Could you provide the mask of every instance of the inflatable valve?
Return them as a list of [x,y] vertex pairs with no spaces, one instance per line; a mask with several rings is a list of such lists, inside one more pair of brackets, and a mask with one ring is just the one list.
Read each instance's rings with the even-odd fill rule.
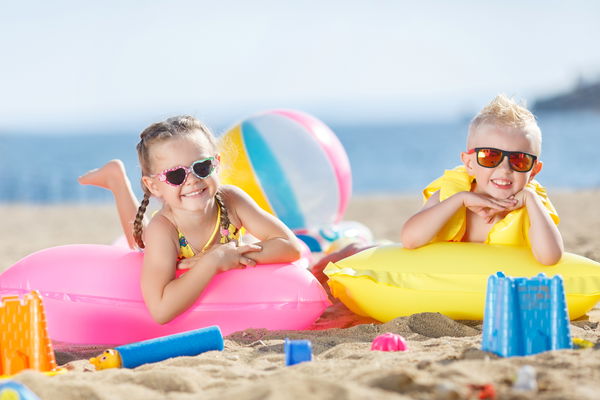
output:
[[216,350],[222,351],[224,346],[221,331],[217,325],[208,327],[133,343],[106,350],[100,355],[89,360],[98,370],[123,367],[128,368],[133,368],[148,363],[158,362],[170,358],[181,356],[194,356],[207,351]]
[[312,351],[311,342],[308,340],[290,340],[286,338],[284,344],[285,360],[286,366],[294,365],[302,362],[311,361],[312,359]]

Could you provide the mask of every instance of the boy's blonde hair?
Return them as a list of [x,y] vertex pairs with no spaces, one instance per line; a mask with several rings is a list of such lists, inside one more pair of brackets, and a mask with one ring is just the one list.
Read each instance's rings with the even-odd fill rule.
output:
[[541,152],[541,141],[542,143],[541,131],[532,112],[527,109],[524,104],[520,104],[503,94],[498,95],[474,117],[469,126],[469,130],[467,140],[467,147],[475,135],[477,128],[483,125],[492,125],[516,128],[520,128],[526,136],[532,140],[536,154],[539,156]]

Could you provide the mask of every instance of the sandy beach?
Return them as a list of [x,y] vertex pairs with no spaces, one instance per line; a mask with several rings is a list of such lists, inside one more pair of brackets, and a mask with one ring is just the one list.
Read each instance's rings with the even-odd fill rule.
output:
[[[180,357],[131,369],[88,371],[86,358],[99,352],[101,348],[55,345],[58,362],[72,365],[74,370],[52,378],[33,371],[18,373],[14,380],[25,384],[42,399],[231,399],[475,399],[480,393],[472,385],[494,384],[498,399],[596,399],[600,397],[600,351],[593,349],[554,351],[527,357],[500,358],[481,351],[481,321],[453,321],[439,314],[428,313],[399,318],[384,324],[353,315],[340,302],[334,302],[310,331],[283,331],[249,330],[226,336],[224,352],[209,352],[193,357]],[[111,244],[120,234],[120,227],[112,205],[57,206],[0,205],[3,219],[0,235],[0,272],[33,251],[62,244],[83,243]],[[574,192],[549,192],[562,220],[560,226],[567,251],[600,261],[600,208],[600,189]],[[378,240],[397,241],[400,228],[407,217],[418,209],[421,200],[416,196],[382,196],[354,197],[344,219],[358,221],[368,226]],[[283,338],[311,340],[313,348],[314,361],[287,367],[284,362]],[[399,333],[406,338],[410,350],[406,352],[386,352],[370,351],[371,339],[383,332]],[[594,308],[588,317],[571,323],[572,336],[596,342],[600,339],[598,324],[600,313]],[[519,368],[530,364],[537,372],[537,391],[519,391],[512,388]]]

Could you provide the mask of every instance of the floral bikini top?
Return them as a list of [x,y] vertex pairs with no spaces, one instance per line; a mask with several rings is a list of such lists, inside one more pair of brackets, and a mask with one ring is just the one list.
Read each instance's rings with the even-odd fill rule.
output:
[[[200,252],[204,253],[212,244],[217,234],[220,234],[219,243],[226,243],[232,241],[238,241],[241,239],[243,228],[239,229],[230,223],[227,229],[222,228],[221,223],[221,208],[220,204],[217,208],[217,219],[212,233],[204,246]],[[185,237],[182,232],[178,230],[179,248],[178,260],[193,257],[196,253]]]

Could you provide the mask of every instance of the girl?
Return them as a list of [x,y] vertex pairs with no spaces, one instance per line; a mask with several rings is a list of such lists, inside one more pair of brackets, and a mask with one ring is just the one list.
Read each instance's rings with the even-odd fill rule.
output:
[[[178,116],[151,125],[141,133],[137,149],[142,175],[141,180],[144,196],[139,209],[121,161],[113,160],[100,169],[91,171],[80,178],[78,182],[107,188],[113,192],[122,225],[130,246],[135,243],[145,251],[141,280],[142,294],[153,319],[162,324],[171,320],[191,306],[214,275],[226,270],[264,263],[290,262],[299,258],[301,249],[295,235],[280,221],[263,210],[246,194],[236,187],[219,184],[216,172],[220,166],[215,137],[201,122],[191,116]],[[142,221],[151,195],[162,201],[162,207],[152,218],[145,229]],[[243,228],[259,239],[258,243],[241,245],[239,241]],[[190,268],[187,273],[176,279],[176,268]],[[129,223],[134,217],[133,230]]]

